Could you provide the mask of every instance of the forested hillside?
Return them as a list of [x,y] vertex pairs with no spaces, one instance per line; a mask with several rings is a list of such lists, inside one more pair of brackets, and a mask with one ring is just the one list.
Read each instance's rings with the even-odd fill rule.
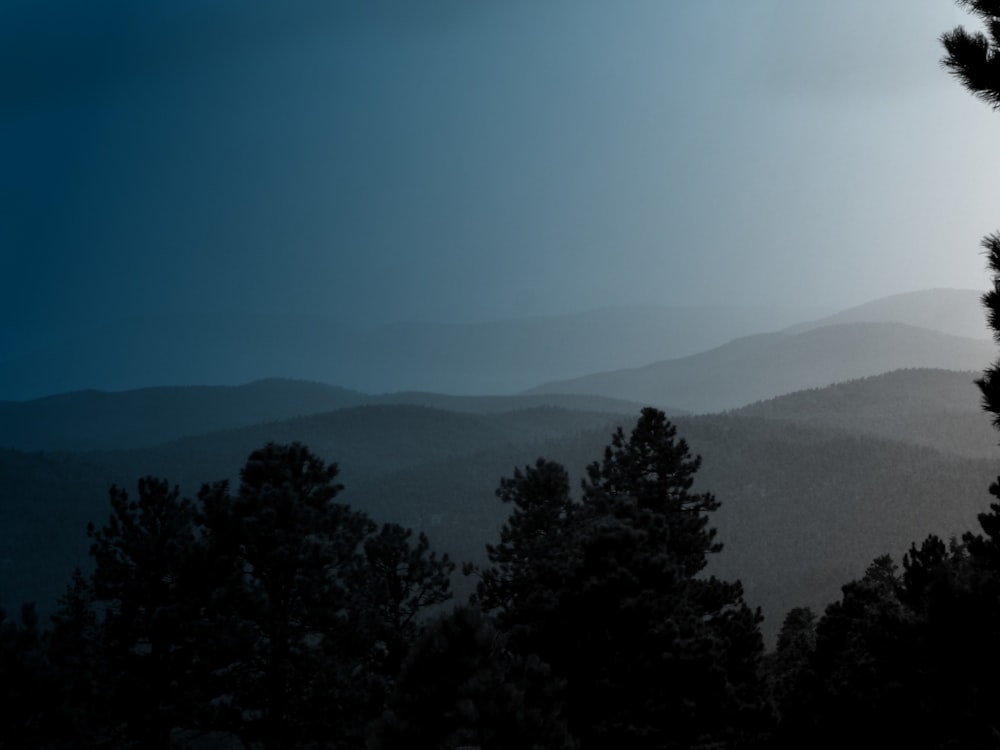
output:
[[863,433],[914,444],[922,445],[968,457],[995,458],[1000,455],[990,418],[980,406],[981,395],[974,382],[982,373],[946,370],[906,369],[835,384],[829,387],[799,391],[737,409],[731,413],[742,416],[753,416]]
[[[788,406],[777,402],[734,414],[674,418],[681,432],[704,460],[696,486],[716,494],[723,505],[714,517],[726,550],[712,561],[713,569],[744,581],[749,601],[765,609],[765,632],[772,638],[785,610],[803,602],[819,608],[836,596],[842,581],[859,574],[876,554],[902,554],[910,541],[931,532],[947,536],[975,527],[975,515],[987,506],[986,488],[995,473],[988,434],[979,446],[964,426],[983,422],[983,415],[949,396],[952,388],[960,391],[967,375],[912,371],[788,397]],[[74,564],[86,564],[85,524],[107,515],[107,489],[113,482],[127,489],[147,473],[165,479],[193,497],[203,482],[231,478],[250,451],[270,440],[304,442],[325,459],[340,464],[344,500],[380,521],[395,521],[422,531],[455,559],[477,561],[508,512],[493,496],[500,478],[542,456],[566,465],[576,487],[586,465],[599,455],[615,425],[628,425],[635,418],[549,407],[493,413],[461,413],[407,404],[357,407],[177,440],[144,449],[63,453],[5,452],[1,486],[7,554],[0,578],[3,601],[37,600],[43,606],[54,601]],[[877,416],[868,422],[861,418],[871,400],[888,387],[903,395],[886,403],[896,422]],[[939,414],[931,423],[920,422],[926,409]],[[455,587],[465,592],[472,583],[457,577]],[[855,405],[860,417],[855,425],[846,404]],[[949,445],[956,430],[963,438],[959,445]],[[772,416],[749,416],[766,406]],[[803,402],[811,405],[806,411],[792,407]]]

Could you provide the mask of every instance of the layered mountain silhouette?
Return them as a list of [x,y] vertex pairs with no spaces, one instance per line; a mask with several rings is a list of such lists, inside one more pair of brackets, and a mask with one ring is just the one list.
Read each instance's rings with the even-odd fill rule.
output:
[[605,308],[571,315],[524,318],[474,324],[399,323],[385,326],[343,325],[317,316],[210,314],[179,313],[175,316],[131,317],[95,331],[78,332],[62,342],[6,359],[0,346],[0,400],[23,400],[76,390],[126,390],[158,385],[233,385],[277,376],[324,382],[370,393],[421,391],[456,394],[514,394],[541,382],[696,353],[739,336],[781,328],[809,315],[804,310],[707,307],[646,307]]
[[525,391],[532,394],[555,393],[593,394],[700,412],[711,412],[739,407],[787,393],[906,368],[932,368],[980,371],[993,359],[996,350],[988,332],[979,292],[970,290],[936,289],[893,295],[814,320],[798,323],[776,332],[743,337],[690,356],[666,359],[637,367],[621,368],[543,384]]
[[901,323],[962,337],[979,339],[991,337],[981,299],[981,293],[973,290],[941,288],[903,293],[889,296],[856,306],[816,320],[796,324],[785,329],[785,333],[796,333],[823,326],[848,323],[871,322]]
[[907,369],[836,384],[825,388],[799,391],[738,409],[732,414],[861,433],[933,448],[940,451],[973,458],[997,458],[1000,454],[990,416],[979,405],[981,395],[975,381],[982,373],[924,369]]
[[406,392],[372,395],[319,383],[286,379],[270,379],[239,386],[156,387],[120,392],[82,391],[55,395],[22,402],[0,402],[0,447],[24,450],[109,450],[148,447],[190,436],[267,424],[357,406],[394,405],[425,406],[458,413],[497,413],[551,406],[569,410],[609,414],[635,414],[642,407],[636,403],[588,395],[486,396],[457,396],[420,392]]
[[[509,512],[494,496],[499,478],[542,456],[564,463],[577,483],[589,462],[599,459],[616,425],[630,426],[644,404],[664,405],[695,452],[704,457],[696,488],[716,493],[723,507],[711,518],[726,549],[712,563],[714,572],[743,579],[750,603],[764,607],[770,637],[790,606],[823,607],[879,553],[900,554],[931,531],[946,537],[975,527],[977,513],[987,508],[999,450],[973,381],[996,353],[996,345],[974,330],[981,313],[976,292],[936,290],[884,299],[783,330],[732,339],[701,351],[648,364],[559,380],[520,395],[471,396],[407,389],[382,393],[299,379],[269,379],[242,385],[168,387],[192,375],[202,354],[211,362],[209,343],[228,329],[236,349],[257,337],[260,348],[216,371],[219,377],[268,365],[287,374],[318,362],[341,362],[351,334],[295,320],[301,339],[285,340],[291,328],[247,330],[218,320],[197,343],[166,331],[143,351],[151,358],[118,382],[141,376],[160,387],[114,392],[87,390],[0,403],[0,606],[13,607],[30,598],[49,608],[77,565],[88,565],[85,525],[108,517],[107,490],[113,482],[131,489],[147,473],[165,478],[193,496],[202,482],[234,478],[249,452],[269,441],[300,441],[342,469],[343,499],[380,520],[399,522],[427,532],[435,546],[460,560],[480,561]],[[515,368],[519,354],[496,343],[523,335],[529,374],[599,360],[615,347],[574,359],[553,346],[553,335],[573,349],[570,328],[549,328],[522,321],[493,337],[488,326],[449,327],[449,340],[421,344],[420,326],[386,330],[355,351],[357,369],[409,358],[412,378],[426,377],[434,356],[456,368],[452,379],[477,369],[443,353],[494,351],[489,366]],[[51,374],[24,371],[42,387],[47,376],[100,380],[117,362]],[[581,342],[623,335],[620,321],[603,329],[597,312],[581,329]],[[299,358],[266,360],[271,345],[297,351]],[[389,353],[375,351],[398,335],[411,346]],[[0,379],[18,371],[9,360],[0,370]],[[461,578],[455,581],[460,595],[475,582]],[[330,336],[316,344],[321,329]]]
[[[821,318],[810,318],[805,311],[714,307],[629,307],[595,310],[573,315],[526,318],[465,325],[406,323],[369,328],[343,325],[312,315],[184,314],[127,318],[98,331],[80,332],[62,342],[6,359],[0,351],[0,400],[20,401],[77,390],[116,391],[167,385],[235,385],[277,376],[326,383],[369,394],[421,391],[464,395],[565,392],[607,396],[699,411],[729,408],[794,390],[906,367],[980,368],[985,360],[975,354],[975,345],[932,337],[921,343],[913,333],[843,333],[839,341],[828,341],[830,360],[856,360],[857,368],[842,367],[825,378],[810,376],[809,369],[823,370],[828,363],[820,357],[808,365],[810,338],[784,341],[780,355],[801,373],[753,371],[753,359],[767,359],[783,339],[843,324],[895,323],[965,339],[987,339],[978,291],[938,289],[892,296]],[[751,366],[748,379],[773,382],[774,387],[753,387],[749,382],[737,398],[719,398],[673,381],[715,379],[719,368],[744,365]],[[887,351],[871,368],[859,366],[871,350]],[[665,362],[676,362],[663,384],[655,370]],[[680,389],[686,400],[672,400],[665,386]],[[940,358],[926,353],[941,347]]]
[[880,322],[827,325],[795,333],[765,334],[739,339],[704,353],[688,357],[550,383],[531,389],[527,393],[578,393],[632,400],[656,405],[664,404],[699,413],[730,409],[795,391],[911,367],[982,370],[995,354],[995,344],[988,340],[965,338],[899,323]]
[[[714,572],[744,580],[750,602],[764,607],[770,636],[789,607],[805,604],[818,608],[836,597],[843,582],[859,575],[876,554],[903,554],[910,543],[933,531],[946,537],[975,527],[975,516],[989,505],[988,485],[996,476],[997,443],[978,404],[971,372],[905,370],[793,394],[724,414],[675,417],[679,433],[704,460],[696,488],[716,493],[723,506],[712,518],[726,549],[712,562]],[[342,468],[343,500],[381,520],[392,520],[427,532],[435,546],[460,560],[482,561],[485,543],[493,543],[509,509],[493,496],[500,478],[541,456],[564,463],[577,483],[588,463],[600,457],[616,425],[630,426],[639,407],[626,414],[541,405],[524,408],[520,399],[443,399],[466,411],[400,403],[349,405],[320,413],[217,430],[139,448],[129,446],[129,426],[116,439],[112,420],[102,440],[114,448],[69,452],[0,450],[0,602],[16,604],[29,597],[51,607],[75,565],[88,566],[85,524],[108,516],[107,489],[113,482],[133,490],[137,478],[149,474],[168,479],[192,496],[204,480],[235,479],[249,452],[269,441],[300,441]],[[243,395],[285,390],[302,395],[294,381],[272,381],[248,387]],[[66,412],[75,412],[74,399],[92,406],[94,394],[82,393],[59,397]],[[358,398],[357,394],[305,384],[323,398]],[[172,389],[109,395],[109,400],[168,395]],[[458,592],[466,591],[475,581],[457,578]],[[218,394],[211,388],[201,395],[203,404]],[[181,402],[191,389],[176,389]]]

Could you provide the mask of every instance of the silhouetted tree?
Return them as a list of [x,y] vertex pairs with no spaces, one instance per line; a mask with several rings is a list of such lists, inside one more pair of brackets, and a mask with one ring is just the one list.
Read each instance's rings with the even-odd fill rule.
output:
[[343,487],[336,480],[338,466],[326,463],[299,443],[288,445],[270,444],[251,454],[241,472],[238,493],[231,494],[225,482],[204,486],[200,494],[205,544],[218,569],[211,577],[218,582],[207,612],[217,647],[205,658],[215,660],[222,724],[246,739],[260,742],[267,748],[302,746],[314,742],[360,743],[367,720],[377,716],[409,644],[416,637],[418,612],[448,599],[451,562],[432,553],[423,534],[413,546],[410,531],[389,523],[376,533],[376,525],[365,514],[333,501]]
[[343,487],[335,481],[339,468],[325,463],[301,444],[277,445],[272,443],[252,453],[241,471],[238,494],[231,495],[225,482],[204,486],[200,494],[206,542],[221,571],[216,574],[221,583],[212,600],[212,625],[226,640],[212,657],[230,662],[219,667],[224,676],[220,695],[230,697],[232,729],[241,736],[262,742],[268,748],[294,746],[327,730],[333,735],[340,726],[325,726],[324,716],[310,710],[319,700],[327,701],[327,714],[335,724],[350,719],[339,691],[345,687],[344,677],[368,656],[357,638],[356,590],[363,580],[362,542],[376,527],[365,515],[332,501]]
[[[946,52],[943,64],[970,92],[996,109],[1000,109],[1000,0],[957,0],[957,3],[982,21],[985,31],[971,32],[960,26],[942,35],[941,40]],[[982,300],[987,312],[987,320],[996,340],[1000,344],[1000,231],[985,237],[982,242],[989,267],[993,273],[992,288],[982,296]],[[982,393],[984,409],[993,415],[994,425],[1000,428],[1000,359],[988,368],[977,382]],[[1000,497],[1000,481],[990,489],[994,495]]]
[[810,693],[815,689],[815,676],[811,664],[815,654],[817,635],[816,631],[817,617],[809,607],[796,607],[788,612],[779,633],[775,650],[766,657],[765,672],[769,696],[777,716],[782,717],[796,714],[803,695]]
[[584,607],[594,621],[582,646],[602,656],[599,661],[582,662],[581,680],[569,679],[574,717],[570,727],[586,727],[595,746],[623,740],[633,746],[690,747],[732,740],[758,718],[760,694],[757,681],[762,645],[759,629],[760,615],[745,605],[740,584],[701,575],[711,554],[721,550],[706,515],[720,506],[712,494],[691,492],[700,462],[661,410],[645,408],[628,438],[619,427],[601,462],[589,465],[583,488],[583,563],[578,584]]
[[762,712],[757,677],[762,648],[758,614],[744,605],[741,585],[702,575],[709,554],[720,550],[705,514],[719,507],[713,495],[690,492],[699,463],[662,412],[647,407],[629,436],[618,429],[601,462],[590,465],[580,504],[570,503],[563,469],[543,461],[502,483],[498,495],[516,507],[498,545],[487,550],[494,567],[483,572],[478,599],[498,614],[520,653],[537,653],[565,683],[569,727],[584,747],[694,747],[735,740],[743,732],[751,733]]
[[993,543],[979,534],[966,533],[961,542],[953,539],[949,544],[932,535],[919,547],[913,545],[905,557],[901,596],[910,608],[913,633],[908,644],[911,652],[905,655],[906,663],[920,666],[911,677],[912,704],[922,705],[919,719],[914,722],[921,736],[941,746],[977,748],[995,747],[1000,734],[1000,724],[994,709],[1000,702],[1000,685],[995,678],[1000,662],[1000,570]]
[[510,517],[501,529],[499,544],[485,547],[492,566],[480,571],[475,600],[485,610],[494,614],[502,627],[517,640],[528,638],[530,648],[538,647],[530,642],[538,625],[549,621],[558,612],[560,596],[570,588],[573,572],[579,563],[579,504],[570,497],[569,475],[560,464],[539,458],[535,465],[515,470],[512,478],[502,478],[496,494],[500,500],[513,506]]
[[[327,464],[301,444],[271,445],[250,453],[234,495],[226,481],[203,485],[197,506],[163,480],[140,479],[135,500],[117,486],[110,490],[111,515],[103,526],[88,525],[94,569],[89,576],[77,569],[53,616],[51,632],[41,633],[33,607],[24,608],[20,624],[11,622],[0,609],[0,673],[4,678],[0,747],[65,747],[154,748],[193,742],[272,748],[362,747],[367,725],[383,713],[405,658],[420,632],[422,613],[448,600],[453,562],[431,551],[428,539],[390,522],[379,528],[363,513],[333,501],[340,491],[336,464]],[[523,723],[534,708],[525,714],[492,708],[500,732],[512,717]]]
[[[201,580],[195,561],[194,505],[164,480],[147,477],[138,481],[138,498],[132,501],[125,490],[113,486],[110,491],[112,514],[103,528],[88,524],[94,570],[87,587],[79,581],[62,603],[63,631],[74,622],[76,627],[86,626],[84,594],[90,597],[97,615],[96,643],[87,644],[96,651],[96,693],[103,706],[92,706],[92,714],[101,714],[108,723],[107,731],[148,747],[166,747],[172,727],[189,719],[198,696],[191,667],[195,652],[198,587]],[[75,638],[87,637],[79,630]]]
[[369,615],[368,630],[382,639],[386,649],[383,672],[387,675],[394,675],[400,666],[402,658],[417,635],[420,614],[426,609],[440,604],[451,598],[450,577],[455,567],[446,554],[439,558],[432,550],[425,534],[419,533],[415,546],[411,545],[412,531],[394,523],[388,523],[383,525],[377,534],[368,537],[364,543],[366,577],[364,582],[365,608]]
[[1000,600],[995,573],[984,570],[963,543],[930,536],[919,546],[913,545],[903,560],[902,576],[889,556],[877,557],[861,579],[844,585],[842,599],[830,605],[818,625],[815,651],[790,697],[783,702],[778,747],[837,748],[860,744],[866,746],[900,745],[927,748],[995,748],[1000,730],[995,714],[1000,692],[995,676],[1000,659]]
[[878,747],[893,741],[894,734],[905,731],[902,721],[901,665],[897,660],[901,635],[909,616],[900,596],[900,582],[897,566],[887,554],[873,560],[862,578],[844,585],[842,598],[828,607],[817,627],[817,644],[813,663],[818,691],[807,710],[811,716],[811,721],[801,720],[800,727],[811,726],[807,735],[797,739],[802,742],[814,735],[823,747],[838,747],[864,741]]
[[[934,660],[930,667],[935,676],[955,686],[943,700],[951,726],[965,728],[954,746],[979,747],[997,746],[1000,724],[987,706],[1000,703],[1000,688],[995,677],[1000,657],[1000,503],[992,503],[989,512],[978,516],[983,534],[965,534],[961,545],[953,542],[947,549],[941,540],[931,537],[919,548],[912,548],[905,563],[906,592],[912,606],[920,611],[925,623],[924,635]],[[984,30],[971,32],[959,27],[941,36],[946,53],[942,64],[972,93],[995,109],[1000,109],[1000,2],[996,0],[957,0],[959,4],[982,22]],[[991,288],[981,297],[996,341],[1000,344],[1000,232],[994,232],[983,239],[988,265],[993,274]],[[1000,359],[977,380],[985,410],[993,415],[993,425],[1000,429]],[[988,489],[995,498],[1000,498],[1000,477]]]

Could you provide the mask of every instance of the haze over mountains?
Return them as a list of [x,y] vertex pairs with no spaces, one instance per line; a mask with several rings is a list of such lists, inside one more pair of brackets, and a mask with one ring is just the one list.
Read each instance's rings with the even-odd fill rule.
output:
[[[940,289],[893,296],[819,319],[804,310],[694,307],[638,307],[595,310],[574,315],[528,318],[463,325],[403,323],[365,331],[309,316],[255,316],[179,314],[173,317],[132,317],[113,326],[0,359],[0,400],[24,400],[81,389],[121,390],[170,385],[235,385],[272,377],[314,380],[368,393],[420,391],[455,394],[511,394],[522,391],[586,393],[698,411],[729,408],[803,387],[812,387],[907,366],[979,369],[989,360],[990,348],[977,291]],[[702,393],[689,382],[725,368],[745,369],[747,379],[763,383],[721,398],[706,382]],[[759,370],[771,360],[785,372]],[[842,322],[855,327],[816,333]],[[915,331],[877,323],[902,325],[922,329]],[[714,387],[729,391],[725,378]]]
[[730,409],[804,388],[813,388],[908,367],[945,368],[980,370],[989,363],[995,345],[990,340],[965,338],[897,323],[878,322],[841,324],[818,327],[798,333],[763,334],[734,341],[709,352],[632,369],[596,374],[566,381],[554,382],[532,389],[528,393],[582,393],[632,399],[659,406],[670,406],[701,413]]
[[[884,551],[900,556],[911,542],[932,531],[947,536],[972,527],[989,500],[986,489],[996,473],[996,448],[985,415],[963,403],[975,373],[906,370],[756,405],[741,413],[676,418],[679,432],[704,459],[696,488],[714,492],[723,503],[712,519],[726,548],[713,562],[713,571],[744,580],[750,602],[764,609],[770,636],[789,607],[805,604],[819,608],[836,596],[840,586]],[[510,410],[460,412],[407,404],[348,406],[323,413],[233,428],[230,416],[217,412],[213,431],[142,448],[134,447],[135,435],[103,436],[105,449],[69,452],[27,452],[15,443],[0,452],[0,601],[36,600],[50,606],[77,564],[87,566],[85,524],[107,518],[107,488],[112,482],[133,489],[137,478],[149,474],[169,479],[193,496],[202,482],[234,477],[249,452],[268,441],[301,441],[342,468],[343,500],[381,520],[393,520],[427,532],[435,546],[460,560],[481,561],[486,543],[493,542],[508,510],[493,497],[499,478],[542,455],[565,464],[577,482],[588,462],[598,459],[616,424],[628,426],[636,416],[545,406],[524,407],[517,398],[509,399]],[[915,396],[897,399],[880,412],[897,417],[853,424],[845,409],[845,399],[862,415],[888,391]],[[206,402],[203,391],[184,388],[158,391],[180,412]],[[263,384],[268,389],[291,393],[313,385],[282,381]],[[455,582],[461,594],[474,582],[459,577]],[[915,430],[924,414],[935,415],[933,421]],[[66,395],[64,405],[93,394]],[[136,395],[111,394],[111,402]]]
[[702,413],[731,409],[800,389],[820,387],[843,381],[910,367],[981,370],[992,360],[994,345],[988,336],[977,293],[963,290],[931,290],[888,297],[817,320],[800,323],[778,332],[747,336],[695,355],[542,384],[526,393],[582,393],[628,399]]
[[132,317],[101,330],[82,332],[30,352],[0,358],[0,399],[21,400],[81,389],[121,390],[160,385],[233,385],[276,376],[314,380],[371,393],[413,390],[455,394],[512,394],[547,381],[692,354],[741,336],[778,329],[809,317],[814,311],[789,308],[647,307],[608,308],[569,315],[512,319],[473,324],[399,323],[371,329],[344,325],[319,317],[220,314]]
[[[427,532],[435,545],[461,560],[479,560],[508,512],[493,496],[499,478],[542,455],[565,464],[577,482],[587,464],[600,456],[616,424],[628,426],[645,403],[664,405],[695,452],[704,456],[697,487],[716,493],[723,505],[713,518],[726,549],[712,564],[722,575],[744,579],[750,603],[764,607],[770,636],[789,607],[807,604],[819,609],[879,553],[903,554],[909,543],[933,532],[946,536],[969,529],[990,500],[986,490],[997,471],[997,442],[973,381],[996,352],[987,338],[976,291],[933,290],[888,298],[832,315],[733,340],[699,353],[542,386],[522,395],[460,395],[413,390],[384,393],[285,378],[235,385],[170,387],[150,377],[146,388],[121,392],[80,391],[27,400],[0,401],[0,604],[32,598],[50,606],[76,564],[87,566],[85,524],[107,517],[107,487],[113,482],[132,489],[140,475],[164,476],[193,495],[202,482],[233,477],[249,452],[268,441],[300,441],[342,468],[344,499],[380,520],[394,520]],[[410,368],[383,375],[383,384],[407,377],[433,379],[433,353],[466,351],[451,378],[492,365],[508,384],[520,362],[516,351],[502,351],[523,335],[528,373],[604,360],[615,351],[650,352],[696,314],[637,309],[554,319],[434,329],[446,338],[434,346],[419,344],[432,328],[400,327],[394,340],[384,330],[377,342],[408,339],[411,348],[358,355],[357,372],[391,360]],[[194,377],[182,367],[199,359],[178,334],[177,340],[148,342],[131,354],[162,357],[134,364],[130,378],[168,361],[176,378]],[[670,345],[695,347],[695,335],[718,336],[737,325],[731,314],[724,325],[694,327]],[[639,318],[657,330],[603,346]],[[70,369],[60,373],[36,373],[35,384],[99,375]],[[555,339],[567,349],[589,342],[592,351],[569,356],[544,346]],[[4,366],[5,385],[15,387],[19,363]],[[249,371],[250,356],[227,364],[235,371]],[[281,331],[273,329],[259,345],[282,342]],[[306,358],[309,340],[288,344]],[[253,331],[243,331],[230,348],[253,339]],[[209,329],[197,345],[207,347],[215,329]],[[460,593],[472,583],[457,579]]]
[[987,323],[980,292],[962,289],[934,289],[892,295],[840,311],[822,318],[790,326],[784,332],[791,334],[828,325],[875,322],[900,323],[966,338],[982,339],[992,337]]

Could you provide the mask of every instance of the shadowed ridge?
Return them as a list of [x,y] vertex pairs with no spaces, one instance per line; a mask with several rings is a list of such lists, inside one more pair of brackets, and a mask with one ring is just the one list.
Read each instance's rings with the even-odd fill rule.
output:
[[658,362],[638,368],[608,372],[542,385],[526,393],[584,393],[656,404],[668,404],[697,413],[722,411],[799,390],[826,386],[838,382],[911,367],[980,370],[992,355],[992,344],[987,340],[965,338],[898,323],[852,323],[819,327],[796,334],[778,333],[748,337],[691,357]]

